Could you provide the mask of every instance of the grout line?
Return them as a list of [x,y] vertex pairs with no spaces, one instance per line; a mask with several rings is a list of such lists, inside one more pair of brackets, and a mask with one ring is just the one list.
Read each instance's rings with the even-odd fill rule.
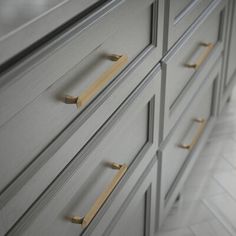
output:
[[[229,195],[232,199],[234,201],[236,201],[236,197],[231,194],[218,180],[213,176],[216,182],[225,190],[225,194]],[[216,194],[216,196],[217,196],[217,195]],[[236,234],[235,233],[235,235],[236,235]]]
[[229,161],[224,157],[224,154],[221,154],[222,158],[222,160],[223,158],[225,162],[226,161],[234,170],[229,171],[229,172],[233,172],[236,171],[236,166],[235,166]]
[[214,206],[210,203],[209,203],[207,199],[204,199],[202,200],[204,205],[211,211],[216,218],[217,219],[220,221],[227,231],[231,236],[235,236],[236,234],[236,232],[234,226],[232,226],[232,224],[226,220],[220,211],[214,208]]

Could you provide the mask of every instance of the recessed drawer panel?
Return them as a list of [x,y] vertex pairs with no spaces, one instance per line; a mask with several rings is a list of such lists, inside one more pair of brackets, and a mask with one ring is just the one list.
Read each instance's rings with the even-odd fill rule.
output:
[[207,123],[211,116],[215,114],[215,105],[216,101],[215,96],[217,89],[216,85],[219,80],[220,72],[219,68],[220,68],[221,61],[219,60],[215,66],[205,78],[206,82],[201,86],[199,91],[197,95],[188,107],[185,112],[180,121],[174,129],[168,142],[163,151],[162,156],[162,189],[162,194],[165,199],[165,202],[167,202],[173,191],[175,187],[178,183],[179,178],[184,171],[184,168],[188,165],[184,165],[190,161],[191,155],[191,151],[194,149],[206,127]]
[[[136,162],[142,161],[144,166],[146,162],[143,158],[147,155],[153,157],[157,148],[159,103],[160,89],[160,76],[152,73],[152,76],[148,77],[120,107],[108,120],[89,142],[85,146],[82,150],[78,149],[77,154],[65,168],[60,175],[46,191],[40,199],[21,219],[19,223],[8,235],[20,235],[22,230],[24,235],[55,235],[55,230],[62,235],[78,235],[82,233],[82,229],[79,225],[71,223],[69,217],[76,215],[86,216],[82,222],[82,226],[85,227],[92,221],[97,212],[109,196],[111,190],[124,177],[127,170]],[[50,172],[46,165],[44,165],[45,173]],[[31,189],[32,193],[36,188],[38,183],[34,183],[35,187]],[[71,155],[69,150],[67,155]]]
[[[163,1],[146,0],[148,1],[137,0],[115,1],[109,1],[103,6],[92,12],[78,22],[72,27],[64,31],[62,35],[54,40],[50,41],[27,58],[17,63],[15,67],[5,73],[1,73],[0,82],[0,111],[1,115],[0,120],[0,126],[1,126],[27,105],[34,100],[68,72],[76,67],[79,72],[76,77],[73,86],[74,90],[68,88],[68,83],[66,91],[77,97],[81,91],[79,88],[87,87],[92,84],[102,72],[106,71],[110,64],[114,64],[111,57],[113,54],[126,56],[123,66],[120,70],[114,70],[110,76],[109,80],[104,82],[99,91],[107,84],[113,80],[118,73],[127,66],[125,71],[130,71],[136,64],[147,58],[147,65],[144,61],[140,67],[143,74],[147,73],[160,58],[161,56],[163,13]],[[96,94],[95,90],[92,95],[86,99],[86,105]],[[80,81],[80,86],[76,83]]]
[[214,0],[177,0],[179,1],[173,0],[167,0],[166,5],[168,1],[169,14],[168,25],[169,23],[168,32],[167,49],[170,49],[174,44],[180,37],[194,22],[207,7]]
[[212,5],[208,10],[206,15],[202,16],[202,22],[185,40],[177,45],[163,60],[163,67],[165,72],[166,80],[165,106],[163,139],[166,137],[179,118],[189,101],[194,95],[203,81],[206,75],[205,73],[213,66],[223,49],[223,38],[222,31],[225,14],[225,1],[214,1],[219,4]]
[[[123,4],[129,9],[134,7],[132,15],[127,13],[127,9],[122,5],[101,19],[102,25],[99,20],[95,25],[83,32],[64,47],[18,79],[3,86],[0,95],[0,145],[2,162],[0,170],[5,177],[0,180],[0,187],[1,197],[0,205],[4,204],[8,192],[15,191],[30,177],[24,174],[28,168],[35,169],[34,165],[43,165],[49,158],[45,157],[46,153],[56,152],[56,148],[48,146],[59,138],[62,145],[76,129],[80,128],[83,133],[80,138],[80,148],[84,145],[142,80],[156,63],[160,56],[158,47],[153,46],[156,31],[153,27],[159,21],[156,17],[161,8],[161,3],[157,6],[157,2],[149,1],[144,2],[130,0]],[[76,128],[65,131],[73,120],[77,120]],[[104,30],[109,30],[104,39],[100,34]],[[75,57],[78,64],[73,65]],[[115,18],[117,23],[112,25]],[[111,25],[106,25],[109,21]],[[76,50],[76,55],[72,55]]]

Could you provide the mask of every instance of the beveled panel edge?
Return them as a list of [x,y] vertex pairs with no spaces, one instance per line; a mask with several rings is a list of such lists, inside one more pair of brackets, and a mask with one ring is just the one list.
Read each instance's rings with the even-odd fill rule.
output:
[[[105,231],[105,232],[104,236],[109,236],[113,228],[119,220],[119,218],[125,210],[139,189],[140,185],[144,182],[145,179],[152,169],[153,165],[157,162],[157,159],[155,155],[150,162],[137,181],[135,185],[132,189],[123,203],[111,221],[108,227]],[[145,210],[147,211],[147,215],[150,220],[151,210],[151,206],[154,199],[152,199],[152,183],[150,183],[145,195],[146,199],[144,200],[148,201],[148,205]],[[86,231],[84,236],[89,236],[92,231],[95,227],[91,227]],[[150,230],[150,224],[149,227],[147,227],[145,236],[151,236],[150,233],[151,229]],[[123,188],[125,183],[123,183],[123,186],[119,186],[120,189]],[[108,207],[110,206],[106,206],[106,209],[104,209],[104,214]],[[146,223],[147,225],[150,221],[149,222],[147,218]],[[134,167],[132,172],[136,171]],[[127,182],[129,178],[127,176],[126,181]],[[130,171],[130,175],[132,174]],[[97,224],[97,222],[93,225]]]
[[[152,45],[144,49],[124,70],[107,86],[105,90],[96,97],[96,100],[91,101],[81,114],[80,114],[73,120],[69,123],[67,127],[58,134],[48,145],[42,152],[38,154],[30,164],[20,173],[16,177],[8,186],[6,186],[0,194],[0,209],[9,201],[34,174],[38,169],[42,167],[53,154],[74,134],[76,130],[80,128],[86,121],[103,103],[121,83],[123,83],[128,79],[128,75],[140,65],[150,53],[152,53],[156,48]],[[150,77],[156,71],[160,71],[160,66],[159,64],[149,73]]]
[[[180,38],[177,43],[173,46],[163,58],[161,61],[161,63],[166,64],[171,60],[173,59],[174,55],[176,55],[183,45],[184,44],[188,41],[195,32],[204,22],[213,11],[222,4],[226,5],[224,4],[226,3],[222,0],[213,0],[209,6],[204,10],[196,20],[185,32]],[[223,6],[221,6],[221,9],[223,9]]]
[[[109,0],[108,2],[104,2],[98,7],[92,10],[92,12],[86,15],[79,19],[80,23],[75,25],[75,22],[71,23],[71,25],[67,23],[59,28],[61,28],[59,34],[57,33],[51,32],[53,40],[51,38],[49,39],[44,39],[42,43],[43,47],[41,49],[41,45],[37,46],[37,50],[35,51],[38,57],[38,54],[42,55],[45,51],[49,51],[51,52],[57,49],[58,45],[65,42],[70,37],[81,32],[91,26],[95,23],[100,19],[124,2],[126,1],[124,0]],[[32,67],[33,63],[31,63],[35,60],[35,56],[28,56],[31,58],[25,58],[27,54],[32,54],[28,52],[33,50],[32,46],[28,47],[30,48],[26,48],[22,53],[22,57],[21,55],[20,58],[16,58],[17,61],[22,61],[19,66],[18,64],[15,68],[22,67]],[[4,67],[2,70],[2,64],[0,68],[0,74],[2,73],[1,71],[7,70]],[[48,44],[49,45],[45,45],[45,40]],[[58,37],[55,37],[55,33],[56,35]],[[9,66],[4,66],[5,67],[9,68],[7,67]]]
[[[40,196],[41,201],[36,201],[16,223],[8,232],[7,234],[11,235],[18,234],[29,224],[33,221],[33,219],[47,203],[55,196],[58,191],[66,182],[78,168],[92,150],[99,144],[102,139],[110,129],[119,119],[135,100],[143,90],[150,82],[160,71],[160,65],[158,64],[145,78],[126,100],[121,104],[116,113],[116,114],[111,116],[108,120],[96,133],[84,147],[78,153],[71,161],[69,165],[66,168],[66,170],[63,170],[59,177],[52,182],[49,186]],[[134,159],[135,159],[134,163],[138,162],[142,159],[152,146],[152,143],[148,138],[146,144],[142,147],[140,151]],[[149,102],[154,98],[152,97]],[[132,162],[131,166],[134,164]]]

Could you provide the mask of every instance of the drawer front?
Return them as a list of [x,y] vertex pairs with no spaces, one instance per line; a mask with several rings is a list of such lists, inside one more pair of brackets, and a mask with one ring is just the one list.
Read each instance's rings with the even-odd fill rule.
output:
[[169,7],[169,16],[168,25],[169,23],[168,32],[167,49],[170,49],[174,44],[181,36],[194,22],[207,7],[212,1],[213,0],[177,0],[179,1],[173,0],[169,0],[165,2],[167,3]]
[[[84,32],[83,31],[76,38],[31,70],[15,81],[9,82],[2,87],[0,95],[0,127],[0,144],[2,163],[0,170],[6,177],[0,181],[0,190],[3,194],[9,188],[13,191],[30,177],[24,171],[38,161],[42,166],[48,157],[41,158],[50,149],[49,153],[56,152],[56,147],[50,148],[49,145],[59,138],[61,142],[66,141],[78,127],[86,133],[80,136],[81,148],[96,131],[142,80],[156,63],[159,56],[159,44],[152,45],[160,37],[155,28],[159,22],[157,16],[163,5],[152,1],[136,1],[130,0],[118,7]],[[67,103],[71,102],[80,101],[78,109],[76,104],[65,104],[65,98],[69,95],[74,99],[66,99]],[[122,56],[112,61],[110,56],[115,53]],[[77,124],[72,130],[67,126],[75,120]],[[132,15],[128,14],[132,7]],[[25,179],[19,181],[19,176]],[[15,181],[19,182],[11,187]],[[35,171],[33,166],[31,173]],[[111,25],[107,25],[109,21]]]
[[88,228],[84,235],[95,236],[118,236],[122,235],[137,236],[154,236],[154,230],[156,219],[155,220],[156,198],[156,188],[157,172],[158,166],[156,161],[156,157],[154,157],[149,165],[142,174],[142,175],[135,184],[136,185],[132,188],[133,184],[131,180],[133,176],[127,181],[124,187],[109,208],[97,225],[93,231]]
[[163,61],[163,67],[165,71],[166,80],[165,83],[166,88],[165,101],[164,128],[163,134],[164,138],[175,124],[179,118],[189,101],[194,95],[203,81],[206,75],[205,72],[211,68],[221,54],[223,47],[223,38],[222,31],[225,14],[224,14],[226,6],[224,1],[216,1],[217,4],[212,5],[208,10],[206,15],[202,16],[202,22],[187,38],[184,42],[178,45]]
[[[73,85],[66,83],[63,91],[72,95],[78,96],[80,92],[92,85],[99,77],[103,73],[114,63],[110,59],[113,54],[120,55],[124,55],[128,58],[123,65],[122,69],[126,68],[125,73],[127,73],[134,70],[135,65],[140,64],[140,67],[136,67],[142,75],[142,79],[161,57],[161,53],[163,21],[163,0],[158,1],[150,0],[146,1],[138,0],[129,0],[127,1],[120,1],[116,5],[107,4],[78,22],[74,27],[67,30],[64,34],[40,49],[31,56],[20,62],[8,72],[1,73],[0,82],[0,110],[1,114],[0,121],[0,127],[26,106],[63,77],[67,77],[68,73],[77,70]],[[104,88],[121,70],[114,69],[110,75],[109,80],[102,83],[102,86],[92,93],[93,96],[87,98],[86,104]],[[65,94],[58,93],[54,100],[59,98]],[[132,27],[132,31],[128,30]]]
[[205,129],[208,121],[210,117],[215,115],[217,105],[216,102],[216,95],[218,90],[218,86],[219,78],[221,75],[220,70],[221,60],[218,60],[214,67],[206,77],[206,82],[201,86],[199,91],[197,95],[191,103],[184,114],[180,121],[175,128],[168,142],[163,151],[162,156],[162,186],[161,184],[163,198],[165,199],[164,202],[167,203],[170,197],[181,178],[181,174],[184,172],[187,167],[187,165],[191,158],[191,151],[194,149]]
[[[140,85],[107,121],[89,142],[81,149],[80,140],[86,134],[86,130],[77,130],[73,136],[73,140],[68,140],[59,150],[30,180],[17,195],[6,206],[2,208],[2,214],[5,218],[4,222],[10,222],[8,228],[17,220],[17,216],[19,217],[48,185],[50,180],[56,177],[61,170],[62,172],[59,178],[54,182],[53,187],[48,190],[46,194],[35,207],[37,208],[38,204],[42,206],[43,202],[48,201],[46,209],[51,212],[47,219],[42,215],[40,215],[40,220],[45,219],[44,226],[45,232],[49,232],[54,229],[56,224],[65,235],[78,233],[78,227],[72,226],[61,218],[61,211],[67,210],[67,214],[74,214],[78,211],[82,214],[86,214],[92,204],[101,193],[102,189],[109,184],[112,177],[120,170],[115,170],[110,167],[112,162],[129,166],[137,159],[150,152],[154,155],[157,148],[158,134],[158,123],[160,87],[160,75],[158,66]],[[50,195],[60,187],[60,190],[54,198],[50,201]],[[32,211],[37,214],[38,210],[33,207]],[[37,231],[34,224],[30,230]],[[57,212],[52,211],[57,204]],[[86,127],[87,128],[93,124],[89,122]],[[53,224],[49,223],[48,219],[53,220]],[[14,208],[15,215],[11,214]],[[45,235],[50,235],[50,233],[45,233]]]
[[[23,2],[15,1],[11,2],[3,0],[0,4],[1,13],[0,16],[0,56],[0,65],[7,61],[22,51],[53,31],[69,21],[73,18],[78,18],[78,15],[84,15],[86,11],[93,9],[97,7],[108,0],[104,0],[100,1],[96,0],[91,0],[83,1],[81,0],[73,2],[73,1],[68,2],[61,0],[55,0],[38,4],[38,2]],[[122,0],[112,0],[118,4]]]

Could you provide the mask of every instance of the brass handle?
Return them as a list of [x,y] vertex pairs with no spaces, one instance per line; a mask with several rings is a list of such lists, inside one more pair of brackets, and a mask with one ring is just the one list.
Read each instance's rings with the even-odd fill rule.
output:
[[199,123],[199,127],[196,134],[193,139],[191,143],[189,144],[180,144],[179,147],[185,149],[190,150],[194,147],[201,135],[203,131],[206,124],[206,120],[202,118],[203,119],[194,119],[194,123],[195,122]]
[[118,172],[115,176],[112,181],[107,187],[104,192],[100,195],[92,206],[89,211],[84,217],[74,216],[70,219],[71,222],[77,224],[81,224],[82,228],[86,227],[93,219],[97,213],[100,209],[107,199],[118,183],[124,175],[128,168],[126,164],[120,165],[121,164],[111,163],[111,167],[114,169],[118,169],[119,170]]
[[85,104],[87,102],[103,87],[104,87],[107,82],[113,78],[115,74],[119,72],[119,71],[128,61],[128,57],[125,55],[112,55],[108,57],[110,58],[109,59],[116,62],[109,68],[109,69],[102,73],[96,81],[83,92],[78,96],[68,96],[70,95],[65,96],[65,103],[68,104],[76,104],[77,106],[77,108],[79,108]]
[[192,68],[196,70],[199,68],[206,59],[213,48],[214,44],[213,46],[213,43],[202,43],[199,45],[206,48],[206,49],[202,55],[197,59],[196,63],[192,64],[186,64],[187,69],[188,68]]

